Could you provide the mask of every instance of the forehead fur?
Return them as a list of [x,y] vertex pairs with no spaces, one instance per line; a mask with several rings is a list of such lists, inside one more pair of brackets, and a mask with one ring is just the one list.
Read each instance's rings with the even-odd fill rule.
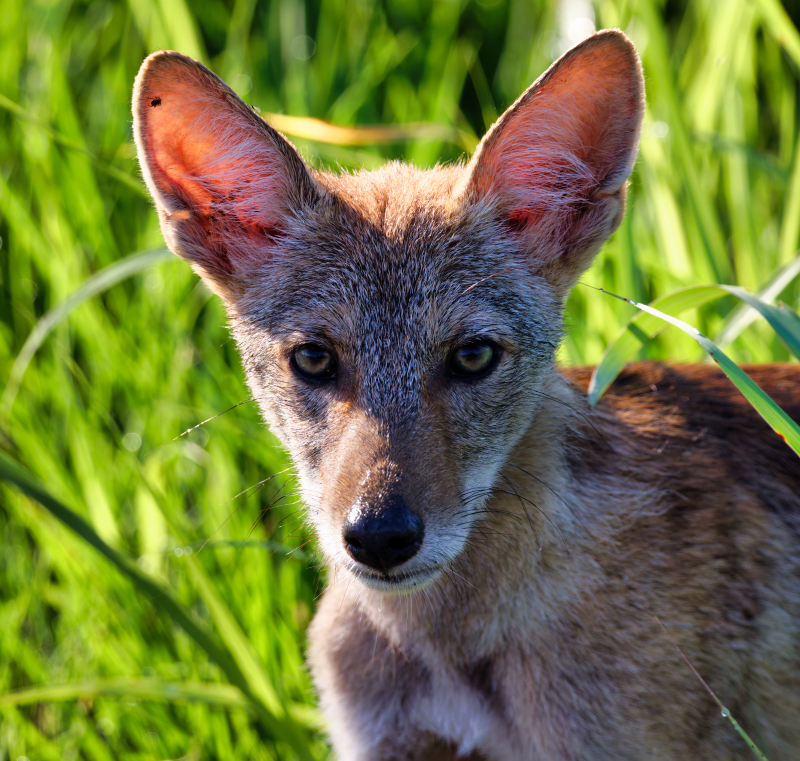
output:
[[453,218],[463,202],[456,198],[456,187],[466,170],[460,165],[423,170],[402,162],[389,162],[378,170],[339,174],[319,173],[316,178],[320,184],[348,205],[367,222],[379,229],[389,238],[401,237],[408,227],[421,221],[419,216],[426,217]]
[[300,322],[308,333],[310,314],[319,317],[320,329],[338,319],[352,321],[360,315],[372,318],[377,314],[401,316],[420,311],[413,306],[426,301],[427,319],[433,309],[445,325],[459,319],[452,313],[462,301],[478,321],[489,316],[478,311],[481,305],[507,320],[510,312],[524,309],[520,300],[535,296],[544,306],[553,307],[557,303],[543,280],[532,274],[518,243],[496,219],[489,204],[465,203],[457,188],[465,168],[458,166],[422,170],[395,161],[378,170],[337,175],[317,172],[315,179],[325,192],[317,207],[307,210],[278,249],[265,258],[233,310],[238,319],[251,320],[268,329],[290,334]]

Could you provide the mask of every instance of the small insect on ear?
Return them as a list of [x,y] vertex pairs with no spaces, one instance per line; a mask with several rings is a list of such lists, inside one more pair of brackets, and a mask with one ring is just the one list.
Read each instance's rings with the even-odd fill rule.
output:
[[466,198],[470,203],[486,203],[499,214],[509,235],[519,238],[532,266],[552,283],[560,294],[565,295],[608,236],[619,224],[623,215],[626,183],[635,161],[644,106],[644,86],[640,62],[631,41],[619,30],[607,30],[597,33],[567,52],[519,98],[486,134],[467,168]]
[[274,255],[282,238],[289,234],[294,218],[318,200],[321,192],[294,147],[241,101],[223,81],[199,63],[179,53],[168,51],[151,55],[144,62],[136,80],[133,99],[134,132],[144,179],[157,205],[165,238],[172,251],[190,262],[217,294],[232,299],[247,269]]

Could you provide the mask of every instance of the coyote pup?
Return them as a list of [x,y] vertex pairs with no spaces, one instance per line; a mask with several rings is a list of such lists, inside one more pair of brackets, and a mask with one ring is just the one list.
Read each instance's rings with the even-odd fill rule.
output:
[[[597,33],[564,55],[493,125],[469,163],[426,170],[391,162],[378,171],[333,175],[308,168],[293,147],[202,65],[176,52],[155,53],[144,62],[134,89],[134,127],[141,165],[168,243],[224,301],[252,392],[295,461],[308,513],[328,560],[330,584],[311,628],[310,663],[335,749],[343,761],[458,759],[568,761],[639,759],[750,759],[750,754],[654,621],[656,615],[723,702],[774,760],[800,759],[800,462],[717,370],[706,366],[669,367],[645,362],[627,369],[595,410],[585,400],[589,372],[555,367],[565,296],[623,216],[626,182],[634,163],[643,110],[643,77],[637,54],[623,33],[611,30]],[[799,369],[773,365],[751,373],[796,419],[800,417]]]

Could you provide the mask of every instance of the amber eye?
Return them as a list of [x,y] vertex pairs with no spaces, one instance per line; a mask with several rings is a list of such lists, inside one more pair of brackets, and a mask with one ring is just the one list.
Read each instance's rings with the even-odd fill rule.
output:
[[452,376],[459,377],[476,377],[482,375],[492,368],[498,355],[498,351],[494,345],[484,342],[474,341],[459,347],[450,358],[449,371]]
[[334,378],[336,373],[336,361],[331,352],[316,344],[304,344],[293,351],[292,358],[292,363],[298,373],[307,379],[318,380],[328,380]]

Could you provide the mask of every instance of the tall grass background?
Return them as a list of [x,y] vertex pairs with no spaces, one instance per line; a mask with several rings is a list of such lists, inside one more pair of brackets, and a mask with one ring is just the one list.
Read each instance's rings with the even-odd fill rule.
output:
[[[583,281],[645,302],[681,286],[714,282],[740,285],[756,293],[796,257],[800,228],[799,37],[791,17],[776,0],[614,0],[547,2],[540,0],[272,0],[209,0],[192,5],[183,0],[0,0],[0,389],[0,449],[28,469],[50,494],[83,518],[121,565],[116,566],[39,503],[10,485],[0,485],[0,759],[123,761],[127,759],[322,759],[328,756],[303,660],[304,637],[322,581],[285,456],[251,404],[244,403],[173,442],[177,435],[249,398],[222,310],[184,263],[155,253],[111,286],[100,281],[89,298],[80,289],[96,274],[133,255],[164,248],[134,157],[129,104],[132,81],[143,57],[157,48],[174,48],[204,61],[263,113],[322,119],[341,126],[412,125],[398,133],[331,132],[316,123],[275,120],[294,129],[296,144],[312,165],[348,169],[401,158],[422,165],[462,159],[501,111],[567,47],[593,27],[621,27],[635,40],[645,67],[649,104],[626,218]],[[566,364],[594,363],[634,310],[580,284],[568,303],[569,336],[561,353]],[[789,360],[785,346],[758,320],[739,334],[729,351],[738,362]],[[648,356],[685,362],[703,359],[694,341],[670,328],[642,350]],[[720,335],[739,304],[732,296],[704,307],[687,318],[710,336]],[[18,358],[37,325],[42,341],[26,366]],[[796,309],[799,289],[795,279],[777,296]],[[206,638],[194,636],[166,602],[173,601]],[[42,318],[65,302],[71,304],[44,324]]]

